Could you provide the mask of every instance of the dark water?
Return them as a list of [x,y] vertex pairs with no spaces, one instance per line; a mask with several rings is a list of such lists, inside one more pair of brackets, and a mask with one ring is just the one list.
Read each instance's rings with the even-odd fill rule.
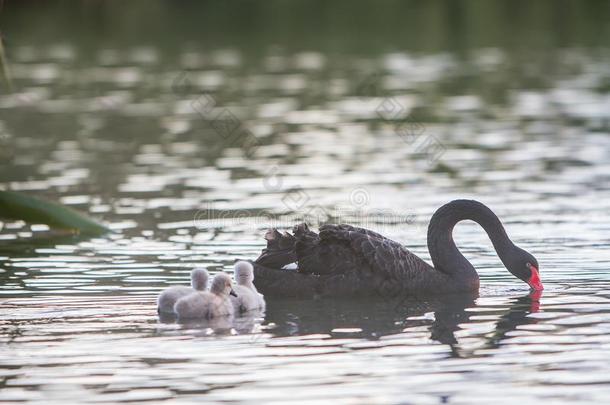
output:
[[[118,7],[109,2],[65,3],[6,5],[0,16],[15,93],[0,95],[0,186],[60,201],[107,223],[116,233],[85,240],[17,222],[0,222],[0,400],[48,403],[147,401],[273,402],[408,403],[607,403],[610,399],[610,62],[608,2],[538,2],[533,6],[518,2],[387,2],[375,7],[370,3],[274,2],[176,6],[162,1]],[[268,301],[268,310],[228,325],[181,325],[161,322],[155,313],[155,294],[170,284],[187,284],[189,270],[196,265],[229,272],[235,258],[254,258],[263,246],[262,236],[270,223],[288,228],[298,220],[348,222],[371,228],[405,244],[428,261],[425,236],[428,219],[437,207],[454,198],[476,198],[486,203],[501,217],[514,241],[537,256],[546,290],[536,297],[502,267],[483,231],[473,223],[459,224],[454,239],[481,274],[480,296],[450,296],[418,301]]]

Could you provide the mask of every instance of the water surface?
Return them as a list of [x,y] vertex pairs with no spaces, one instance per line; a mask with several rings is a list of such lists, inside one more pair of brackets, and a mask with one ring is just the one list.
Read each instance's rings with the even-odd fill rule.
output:
[[[182,43],[171,35],[202,22],[170,8],[150,12],[157,18],[170,18],[175,29],[165,43],[127,31],[111,32],[94,48],[87,40],[88,28],[58,30],[54,38],[43,25],[21,32],[17,23],[31,11],[13,10],[8,51],[16,93],[0,95],[0,186],[63,202],[109,224],[115,233],[92,239],[57,234],[40,225],[3,221],[0,226],[0,400],[39,403],[151,401],[265,402],[422,403],[607,403],[610,398],[610,173],[610,53],[595,33],[608,28],[595,18],[586,31],[575,15],[565,37],[550,35],[544,47],[533,39],[534,50],[511,45],[501,28],[486,26],[496,43],[468,43],[470,28],[455,26],[455,44],[427,37],[428,43],[401,40],[380,30],[357,48],[350,23],[292,44],[288,35],[266,44],[267,33],[233,33],[237,38],[210,35],[218,42]],[[506,272],[481,228],[472,223],[459,224],[454,235],[459,246],[480,272],[482,286],[478,296],[450,296],[424,300],[310,301],[268,300],[268,310],[228,325],[178,324],[158,319],[154,300],[160,290],[172,284],[187,284],[189,270],[197,265],[230,272],[235,259],[256,257],[264,245],[262,236],[270,223],[287,229],[302,218],[316,226],[321,222],[348,222],[371,228],[401,242],[429,261],[425,240],[427,222],[436,208],[454,198],[476,198],[488,204],[502,218],[512,239],[539,259],[545,290],[541,296],[529,294],[527,286]],[[422,21],[433,21],[438,4],[417,9]],[[518,20],[518,27],[535,29],[540,22]],[[467,11],[475,28],[486,20]],[[383,8],[374,15],[389,17],[392,13]],[[225,22],[228,11],[215,10]]]

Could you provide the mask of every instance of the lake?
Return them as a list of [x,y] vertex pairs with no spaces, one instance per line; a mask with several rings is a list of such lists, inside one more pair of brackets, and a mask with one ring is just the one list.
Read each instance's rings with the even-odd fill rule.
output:
[[[63,234],[19,221],[0,221],[0,401],[37,403],[152,402],[416,404],[533,403],[608,403],[610,396],[610,34],[609,2],[417,2],[254,2],[173,4],[165,1],[135,2],[120,7],[112,2],[5,4],[0,19],[13,91],[0,94],[0,186],[63,203],[107,224],[115,232],[94,239]],[[292,300],[267,298],[268,311],[237,319],[231,325],[183,324],[158,319],[154,300],[163,287],[188,283],[189,271],[196,266],[231,273],[235,259],[253,259],[261,252],[269,225],[288,230],[302,220],[312,225],[345,222],[369,228],[402,243],[429,262],[425,229],[436,208],[455,198],[479,199],[497,212],[514,242],[536,255],[545,289],[540,295],[506,271],[483,230],[476,223],[460,223],[453,234],[458,246],[481,274],[480,294],[440,296],[428,299]]]

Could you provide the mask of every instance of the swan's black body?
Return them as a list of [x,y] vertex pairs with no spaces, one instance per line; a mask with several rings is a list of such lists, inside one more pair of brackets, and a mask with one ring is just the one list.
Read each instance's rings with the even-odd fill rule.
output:
[[[294,235],[279,233],[275,228],[266,233],[267,247],[255,262],[255,284],[258,290],[266,296],[275,297],[352,296],[375,295],[389,296],[402,295],[425,295],[454,292],[477,291],[479,286],[479,278],[477,272],[458,250],[452,238],[453,228],[458,221],[469,219],[479,223],[487,232],[498,254],[505,265],[515,276],[527,282],[532,276],[529,269],[530,265],[539,268],[535,258],[511,242],[497,216],[483,204],[473,200],[455,200],[443,206],[433,215],[428,228],[428,245],[434,268],[400,244],[372,231],[347,225],[323,225],[319,234],[312,232],[304,223],[294,227]],[[283,270],[282,266],[297,261],[298,270]]]

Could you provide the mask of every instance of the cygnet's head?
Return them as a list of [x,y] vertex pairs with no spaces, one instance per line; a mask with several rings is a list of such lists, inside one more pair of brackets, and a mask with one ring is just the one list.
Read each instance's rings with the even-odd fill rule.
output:
[[237,294],[233,291],[232,286],[231,277],[226,273],[222,272],[217,274],[214,278],[212,282],[211,288],[211,292],[217,295],[232,295],[237,297]]
[[236,281],[238,285],[246,285],[252,283],[254,279],[253,265],[249,262],[245,261],[238,261],[234,267],[234,273]]
[[191,273],[191,285],[193,289],[202,291],[206,289],[209,276],[208,271],[204,268],[194,268]]

